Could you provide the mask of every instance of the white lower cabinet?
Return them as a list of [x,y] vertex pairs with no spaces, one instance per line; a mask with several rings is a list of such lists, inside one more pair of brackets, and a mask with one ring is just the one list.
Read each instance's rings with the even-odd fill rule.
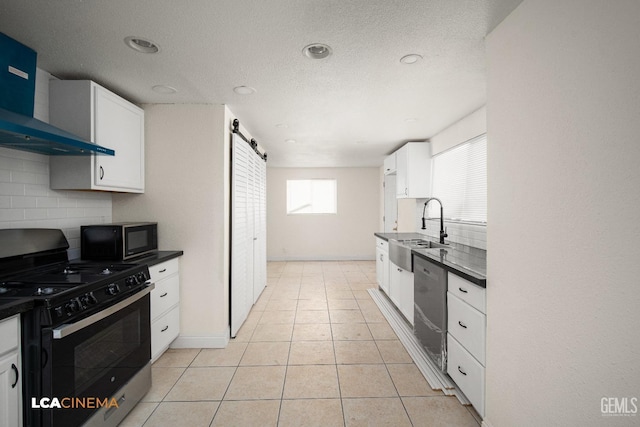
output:
[[390,290],[389,297],[399,310],[413,327],[414,305],[414,276],[412,272],[403,269],[392,263],[390,263],[390,280],[389,284]]
[[0,321],[0,426],[17,426],[22,425],[22,397],[21,376],[23,373],[21,369],[20,344],[20,327],[19,316],[17,315]]
[[376,276],[377,282],[380,288],[389,296],[389,267],[390,264],[388,256],[388,243],[382,239],[378,238],[376,240]]
[[447,337],[448,355],[447,372],[469,400],[480,415],[484,418],[485,374],[486,328],[486,316],[485,312],[486,290],[452,273],[448,273],[447,308],[448,312],[447,328],[448,332]]
[[152,282],[155,282],[155,288],[151,293],[151,355],[152,361],[157,360],[179,334],[180,328],[179,303],[180,301],[179,292],[180,288],[179,273],[179,262],[177,258],[149,267]]
[[480,415],[484,418],[484,402],[485,368],[450,334],[448,334],[448,353],[447,372],[469,400]]

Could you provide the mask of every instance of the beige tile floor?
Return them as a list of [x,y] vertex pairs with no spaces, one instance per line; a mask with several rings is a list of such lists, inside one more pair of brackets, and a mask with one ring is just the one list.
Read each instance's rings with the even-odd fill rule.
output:
[[358,261],[354,262],[273,262],[268,264],[268,284],[237,336],[225,349],[169,349],[152,367],[153,387],[120,426],[190,426],[324,426],[416,426],[479,427],[471,409],[461,405],[455,397],[449,397],[430,388],[367,292],[368,288],[375,287],[375,262]]

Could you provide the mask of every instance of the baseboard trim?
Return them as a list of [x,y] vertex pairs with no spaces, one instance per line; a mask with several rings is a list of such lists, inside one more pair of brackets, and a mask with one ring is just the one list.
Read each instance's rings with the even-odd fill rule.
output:
[[228,330],[225,335],[211,336],[179,336],[170,346],[170,348],[224,348],[228,345],[230,337]]
[[375,261],[375,257],[370,256],[356,256],[351,255],[347,256],[302,256],[270,257],[266,260],[269,262],[281,262],[290,261],[294,262],[299,261],[306,261],[310,262],[317,261]]
[[481,426],[484,427],[493,427],[493,426],[490,422],[485,419],[483,419]]

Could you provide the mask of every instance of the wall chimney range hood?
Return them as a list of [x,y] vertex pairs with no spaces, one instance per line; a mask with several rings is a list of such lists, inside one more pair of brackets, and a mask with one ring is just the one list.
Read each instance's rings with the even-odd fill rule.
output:
[[114,155],[116,151],[83,140],[77,136],[34,118],[33,113],[35,90],[36,60],[36,52],[0,32],[0,146],[18,150],[33,152],[46,155],[89,155],[93,154]]

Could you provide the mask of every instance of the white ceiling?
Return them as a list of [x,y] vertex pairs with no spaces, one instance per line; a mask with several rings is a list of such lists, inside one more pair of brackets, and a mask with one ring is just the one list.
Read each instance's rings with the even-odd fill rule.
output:
[[[0,9],[0,31],[38,51],[38,66],[60,78],[89,78],[136,103],[170,103],[227,104],[244,126],[268,152],[270,166],[305,167],[380,166],[384,156],[408,140],[426,140],[450,124],[481,107],[486,101],[486,74],[484,58],[484,37],[523,0],[74,0],[3,0]],[[161,47],[159,54],[140,54],[128,48],[123,40],[127,35],[151,39]],[[333,47],[333,55],[323,60],[312,60],[302,55],[302,48],[311,43],[324,43]],[[401,56],[417,52],[425,58],[413,66],[399,63]],[[152,86],[162,84],[178,88],[177,94],[165,95],[154,93]],[[242,85],[253,87],[257,92],[251,95],[237,95],[232,88]],[[189,141],[176,141],[188,149]]]

